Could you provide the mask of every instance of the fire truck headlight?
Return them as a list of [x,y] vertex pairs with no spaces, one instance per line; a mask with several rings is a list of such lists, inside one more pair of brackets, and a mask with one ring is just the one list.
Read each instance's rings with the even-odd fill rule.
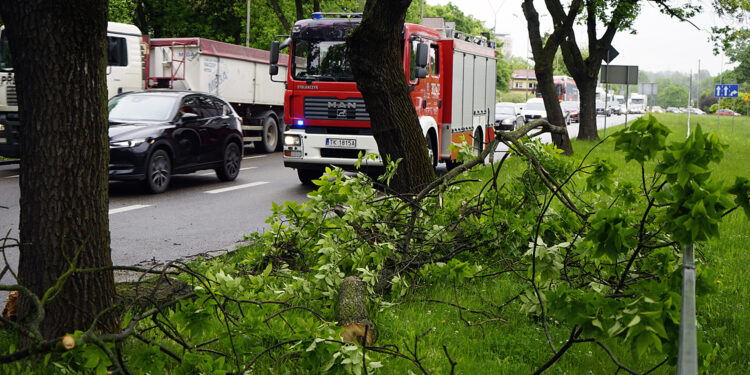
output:
[[284,145],[287,146],[300,146],[301,144],[301,140],[299,136],[297,135],[285,135],[284,140]]

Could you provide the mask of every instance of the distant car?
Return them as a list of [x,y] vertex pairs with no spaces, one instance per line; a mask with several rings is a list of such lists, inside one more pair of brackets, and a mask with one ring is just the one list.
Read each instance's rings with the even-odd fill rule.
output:
[[687,113],[689,113],[699,115],[704,115],[707,113],[697,108],[688,108],[686,112]]
[[729,109],[720,109],[716,111],[717,116],[718,115],[729,116],[741,116],[740,114],[733,111]]
[[191,91],[151,90],[139,92],[131,92],[118,95],[109,100],[109,141],[110,153],[109,180],[129,180],[144,181],[147,188],[154,193],[160,193],[166,190],[173,174],[191,173],[202,169],[214,169],[219,179],[223,181],[233,181],[239,174],[243,148],[240,118],[226,101],[213,95]]
[[667,107],[665,111],[669,113],[679,113],[679,109],[675,107]]
[[523,126],[525,122],[516,103],[502,102],[496,103],[495,110],[495,117],[496,129],[509,131],[513,131]]
[[546,109],[542,98],[532,98],[527,101],[521,111],[521,113],[524,118],[525,122],[529,122],[538,119],[547,119]]
[[562,101],[560,104],[563,111],[568,113],[568,118],[570,122],[580,123],[580,102],[576,101]]
[[654,106],[651,108],[651,112],[656,113],[663,113],[664,111],[664,109],[662,107],[658,106]]
[[611,116],[613,112],[612,107],[605,107],[605,103],[602,101],[596,101],[595,103],[597,116],[598,115],[606,115],[607,117]]

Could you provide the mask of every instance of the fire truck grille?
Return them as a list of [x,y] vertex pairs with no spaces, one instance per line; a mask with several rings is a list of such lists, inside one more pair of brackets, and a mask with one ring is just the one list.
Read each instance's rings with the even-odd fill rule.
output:
[[18,104],[17,100],[16,87],[13,85],[9,85],[7,88],[6,99],[7,105],[10,106],[17,106]]
[[361,98],[355,98],[339,99],[332,97],[306,97],[304,103],[304,117],[307,119],[332,119],[356,121],[369,121],[370,117],[365,108],[364,100]]

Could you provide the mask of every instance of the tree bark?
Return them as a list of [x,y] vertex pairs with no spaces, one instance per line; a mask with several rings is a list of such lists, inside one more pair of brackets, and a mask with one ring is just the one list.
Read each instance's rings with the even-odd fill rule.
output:
[[[523,0],[522,7],[527,23],[528,33],[535,64],[535,72],[538,86],[542,94],[548,121],[554,125],[563,127],[567,125],[563,116],[554,84],[554,70],[553,66],[555,55],[560,45],[560,41],[573,32],[572,28],[581,0],[574,0],[571,5],[569,13],[562,12],[563,17],[555,19],[553,32],[544,41],[540,33],[539,17],[532,0]],[[567,130],[561,134],[552,134],[552,142],[567,155],[572,155],[573,151]]]
[[[22,1],[0,0],[0,15],[5,23],[15,67],[21,124],[20,207],[20,242],[19,274],[20,282],[41,298],[72,267],[93,268],[111,265],[108,219],[108,149],[105,71],[107,12],[107,2],[95,0],[32,0]],[[115,301],[113,272],[109,271],[83,275],[73,274],[63,283],[59,293],[46,303],[39,330],[44,338],[54,338],[75,330],[88,330],[96,319],[96,328],[106,332],[119,331],[118,318],[114,311],[106,311]],[[36,312],[29,299],[21,295],[18,313],[20,318],[28,321]],[[22,343],[28,344],[30,340],[22,338]]]
[[402,63],[402,33],[405,16],[411,0],[367,0],[365,7],[362,22],[348,37],[347,42],[350,49],[350,58],[358,89],[362,93],[371,121],[371,127],[381,155],[384,161],[403,158],[390,187],[399,193],[415,193],[436,178],[434,170],[425,150],[427,146],[420,126],[418,117],[409,93]]
[[367,296],[368,294],[366,286],[360,278],[355,276],[349,276],[342,281],[339,291],[337,303],[337,315],[336,320],[340,326],[346,327],[341,334],[342,339],[347,342],[364,344],[371,345],[376,342],[378,335],[377,327],[370,319],[367,310]]

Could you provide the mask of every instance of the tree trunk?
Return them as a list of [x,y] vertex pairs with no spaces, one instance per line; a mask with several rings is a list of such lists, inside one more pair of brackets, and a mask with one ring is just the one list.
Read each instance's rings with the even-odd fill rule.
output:
[[270,4],[271,4],[275,14],[277,15],[277,17],[281,23],[285,31],[291,32],[291,24],[286,17],[283,12],[283,11],[280,6],[278,0],[270,0]]
[[[523,0],[522,9],[526,18],[530,45],[534,58],[537,83],[542,95],[548,120],[551,124],[565,128],[566,124],[559,102],[554,83],[554,76],[553,62],[561,41],[568,33],[572,33],[572,26],[580,1],[576,1],[571,7],[570,15],[566,17],[557,24],[553,32],[544,41],[540,34],[539,17],[532,0]],[[567,155],[574,154],[567,130],[561,134],[556,133],[552,134],[552,142]]]
[[[107,2],[92,0],[36,0],[18,1],[0,0],[0,15],[6,24],[15,69],[21,123],[20,208],[20,242],[19,274],[20,282],[41,298],[70,267],[87,268],[111,266],[108,220],[108,145],[105,74]],[[107,332],[119,331],[118,316],[112,311],[104,312],[114,304],[114,281],[112,271],[82,275],[74,273],[63,283],[59,293],[46,303],[39,329],[44,338],[54,338],[75,330],[87,330],[96,319],[98,329]],[[18,316],[28,322],[36,312],[29,299],[21,295]],[[30,340],[21,337],[22,343],[28,344]]]
[[580,97],[580,125],[577,139],[594,141],[599,139],[597,127],[597,117],[595,101],[597,79],[595,78],[591,79],[583,75],[580,79],[576,79]]
[[637,3],[623,1],[617,3],[615,10],[611,12],[612,16],[601,38],[597,39],[597,20],[599,20],[597,3],[588,0],[585,5],[587,34],[589,51],[588,56],[584,59],[577,43],[575,33],[569,33],[567,37],[562,40],[560,44],[562,55],[567,68],[575,80],[578,87],[581,101],[580,108],[580,122],[578,139],[595,141],[599,139],[596,122],[595,91],[603,58],[609,49],[615,33],[622,25],[627,23],[627,19],[632,13],[632,9]]
[[302,0],[295,0],[296,18],[297,21],[303,19],[304,17],[304,10],[302,2]]
[[358,89],[362,93],[371,121],[371,127],[381,155],[384,161],[403,158],[391,186],[395,191],[403,193],[415,192],[435,179],[435,172],[425,150],[427,146],[420,126],[418,117],[409,93],[402,63],[402,34],[405,15],[411,0],[367,0],[365,7],[362,22],[349,36],[347,42],[350,49],[351,62]]
[[346,328],[341,334],[342,339],[347,342],[364,344],[371,345],[376,342],[378,335],[377,327],[370,319],[367,310],[367,296],[368,294],[366,286],[362,280],[355,276],[349,276],[343,280],[339,290],[337,305],[337,315],[336,320],[339,325]]

